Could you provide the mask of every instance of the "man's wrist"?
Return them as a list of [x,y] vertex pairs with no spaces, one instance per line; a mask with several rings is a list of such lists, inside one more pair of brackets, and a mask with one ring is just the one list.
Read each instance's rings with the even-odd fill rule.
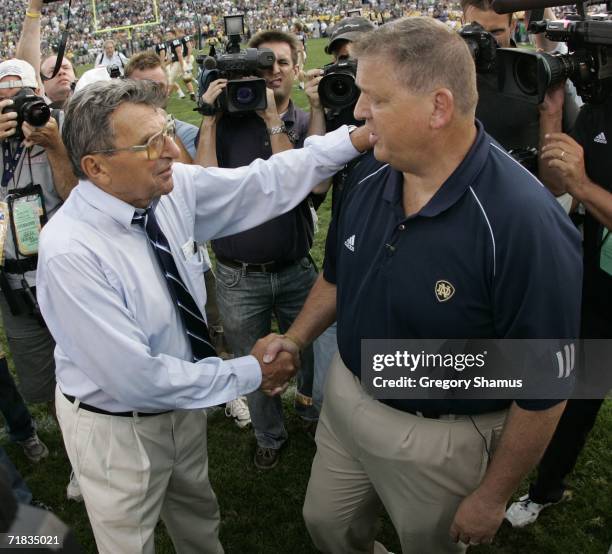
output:
[[264,120],[268,129],[284,125],[284,123],[276,111],[274,114],[269,114],[266,112],[264,112]]
[[298,338],[293,335],[293,334],[286,333],[282,336],[285,338],[297,346],[297,347],[300,352],[304,350],[305,346],[303,342]]

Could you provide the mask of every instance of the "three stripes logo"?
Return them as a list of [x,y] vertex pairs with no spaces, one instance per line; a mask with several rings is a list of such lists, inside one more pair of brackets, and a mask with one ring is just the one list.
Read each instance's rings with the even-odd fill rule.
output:
[[572,343],[564,346],[562,350],[556,352],[557,363],[559,372],[558,373],[558,379],[568,378],[571,373],[575,368],[575,345],[576,344]]
[[352,235],[352,236],[345,240],[344,244],[346,248],[347,248],[352,252],[356,251],[355,250],[355,235]]
[[605,135],[604,132],[600,132],[594,139],[594,142],[602,144],[607,144],[607,140]]

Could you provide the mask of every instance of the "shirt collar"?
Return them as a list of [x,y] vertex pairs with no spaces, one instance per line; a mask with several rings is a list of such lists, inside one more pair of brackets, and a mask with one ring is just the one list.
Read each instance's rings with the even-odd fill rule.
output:
[[286,125],[293,126],[295,122],[296,118],[296,114],[295,107],[292,101],[290,99],[289,104],[287,109],[281,118]]
[[[476,119],[477,136],[466,156],[453,172],[424,207],[415,215],[426,217],[435,217],[452,206],[460,199],[479,173],[486,160],[489,150],[489,138],[480,122]],[[398,171],[392,171],[387,177],[383,194],[383,199],[389,203],[397,203],[402,201],[403,174]]]
[[78,190],[85,201],[93,207],[107,215],[129,231],[132,227],[132,219],[136,210],[135,207],[104,191],[88,180],[81,180],[78,186]]

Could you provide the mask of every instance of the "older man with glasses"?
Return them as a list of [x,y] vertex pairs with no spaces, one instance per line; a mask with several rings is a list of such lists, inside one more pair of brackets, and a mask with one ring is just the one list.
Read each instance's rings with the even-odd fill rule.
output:
[[92,84],[74,95],[67,110],[63,136],[75,172],[81,180],[69,199],[42,233],[38,285],[41,310],[57,343],[57,412],[68,454],[79,481],[99,552],[112,554],[154,552],[154,528],[161,515],[179,553],[222,553],[218,537],[219,513],[216,498],[208,480],[205,407],[219,404],[260,388],[269,394],[282,392],[298,361],[288,354],[271,364],[263,361],[266,338],[256,344],[251,355],[223,362],[212,348],[203,309],[206,297],[202,276],[203,262],[196,242],[244,231],[294,207],[315,184],[332,174],[358,153],[353,144],[365,149],[368,139],[358,129],[350,137],[346,127],[325,137],[313,137],[304,149],[289,151],[240,169],[207,168],[173,163],[178,156],[173,123],[160,106],[166,101],[164,88],[147,81],[115,80]]

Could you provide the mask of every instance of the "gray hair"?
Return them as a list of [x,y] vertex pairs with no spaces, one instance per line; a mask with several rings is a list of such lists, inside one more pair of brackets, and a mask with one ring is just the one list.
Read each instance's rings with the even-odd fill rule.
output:
[[96,151],[111,149],[115,147],[115,135],[111,120],[112,114],[124,103],[147,105],[156,108],[162,107],[166,100],[166,94],[163,86],[146,80],[126,80],[114,79],[109,81],[101,81],[90,84],[72,97],[68,104],[62,131],[62,139],[66,147],[75,175],[80,178],[87,178],[81,167],[81,161],[83,157]]
[[388,58],[395,66],[395,76],[410,90],[418,94],[424,94],[438,87],[444,87],[452,92],[457,109],[461,114],[473,116],[478,98],[476,86],[475,65],[465,41],[455,32],[442,23],[428,17],[409,17],[390,22],[372,31],[366,33],[354,44],[353,52],[357,57],[382,56]]

